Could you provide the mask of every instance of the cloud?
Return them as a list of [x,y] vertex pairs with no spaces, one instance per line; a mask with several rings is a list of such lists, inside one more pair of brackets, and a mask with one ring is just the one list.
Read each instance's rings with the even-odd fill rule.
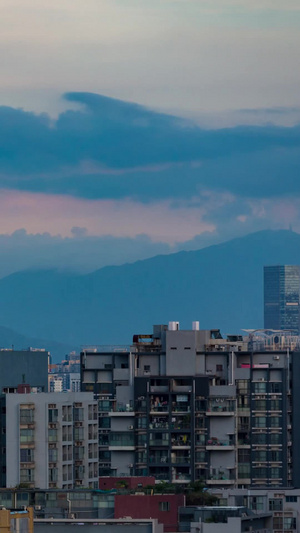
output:
[[154,202],[157,198],[164,199],[180,198],[188,200],[207,189],[225,191],[243,196],[263,197],[267,195],[300,194],[299,171],[300,127],[246,126],[218,129],[202,129],[192,122],[172,116],[161,114],[137,105],[93,94],[81,93],[67,93],[67,101],[81,105],[82,109],[63,112],[54,123],[46,114],[38,115],[6,107],[0,108],[0,188],[63,195],[92,199],[133,199],[139,202]]
[[175,208],[170,200],[157,200],[145,204],[128,198],[120,200],[92,200],[76,198],[64,195],[47,195],[39,193],[17,192],[9,190],[1,191],[0,198],[0,227],[7,233],[12,233],[22,226],[30,233],[42,233],[46,232],[64,237],[74,236],[84,232],[90,236],[113,236],[119,238],[135,238],[140,234],[145,234],[154,242],[166,242],[170,244],[187,240],[197,233],[207,232],[213,232],[215,228],[213,222],[203,221],[207,210],[198,204],[190,205],[182,201],[178,203]]

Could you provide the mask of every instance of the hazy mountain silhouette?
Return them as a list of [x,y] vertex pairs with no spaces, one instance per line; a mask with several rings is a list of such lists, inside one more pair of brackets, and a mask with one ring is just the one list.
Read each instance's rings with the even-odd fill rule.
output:
[[53,341],[49,341],[42,339],[28,337],[6,327],[0,326],[0,349],[12,349],[19,350],[28,349],[29,347],[36,348],[45,349],[50,352],[53,360],[59,361],[67,354],[78,347],[57,342]]
[[300,264],[300,235],[291,231],[281,230],[259,232],[218,245],[195,251],[159,256],[132,264],[103,268],[87,275],[80,275],[50,270],[46,271],[32,271],[16,273],[0,280],[0,324],[12,328],[29,336],[48,339],[73,345],[90,344],[130,343],[133,333],[151,332],[152,324],[166,323],[170,320],[179,320],[182,329],[191,327],[192,320],[199,320],[201,328],[220,327],[223,333],[237,332],[242,328],[254,328],[263,327],[263,266],[273,264]]

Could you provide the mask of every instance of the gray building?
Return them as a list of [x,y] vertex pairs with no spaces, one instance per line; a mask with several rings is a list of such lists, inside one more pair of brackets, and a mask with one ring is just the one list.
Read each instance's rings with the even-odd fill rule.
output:
[[177,484],[185,484],[199,480],[209,487],[300,487],[300,458],[297,450],[300,443],[300,424],[293,424],[295,407],[300,401],[299,339],[290,335],[277,336],[266,332],[260,335],[252,333],[247,337],[229,335],[224,339],[218,330],[199,330],[198,323],[194,323],[192,330],[180,331],[178,323],[173,322],[166,326],[154,326],[152,334],[134,335],[132,347],[121,354],[97,349],[83,352],[81,356],[82,387],[95,392],[99,402],[99,445],[100,475],[148,475]]
[[99,475],[104,476],[110,475],[127,476],[134,474],[135,449],[135,441],[134,424],[135,420],[134,405],[134,389],[133,385],[134,375],[134,356],[128,346],[119,346],[87,347],[81,352],[81,390],[93,392],[98,401],[99,419]]
[[180,508],[179,513],[179,531],[193,533],[242,533],[252,531],[259,533],[273,533],[273,517],[271,512],[267,513],[255,513],[244,506],[224,506],[197,507],[189,506]]
[[264,329],[289,330],[299,335],[300,317],[299,311],[300,281],[300,267],[289,265],[280,265],[276,266],[268,266],[264,267]]
[[98,416],[97,403],[94,399],[92,394],[86,393],[30,393],[17,394],[5,394],[1,396],[1,450],[0,461],[1,487],[14,487],[18,486],[48,488],[60,488],[71,489],[75,487],[85,487],[96,488],[98,484]]
[[49,352],[42,349],[37,349],[29,348],[26,350],[0,349],[0,366],[1,370],[0,375],[0,393],[13,392],[17,392],[18,386],[21,384],[30,384],[31,388],[41,392],[48,392],[48,366]]
[[257,514],[271,512],[273,515],[273,533],[291,532],[290,533],[300,532],[299,508],[300,496],[300,490],[284,488],[279,490],[267,488],[261,489],[229,489],[221,488],[215,488],[209,491],[219,498],[219,503],[224,506],[245,506]]

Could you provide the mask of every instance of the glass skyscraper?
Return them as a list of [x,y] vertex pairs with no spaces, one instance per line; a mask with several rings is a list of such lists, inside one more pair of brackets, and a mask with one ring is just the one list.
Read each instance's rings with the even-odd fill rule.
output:
[[300,266],[280,265],[264,267],[264,329],[289,330],[296,334],[299,334],[300,324],[299,306],[300,286]]

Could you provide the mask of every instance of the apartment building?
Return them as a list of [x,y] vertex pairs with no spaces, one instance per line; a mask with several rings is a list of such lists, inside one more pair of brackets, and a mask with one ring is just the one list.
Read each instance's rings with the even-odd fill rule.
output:
[[300,486],[300,465],[296,450],[300,440],[300,424],[293,424],[295,407],[299,403],[300,378],[298,338],[283,333],[249,332],[246,336],[228,335],[224,340],[219,330],[200,330],[196,321],[190,330],[180,330],[178,323],[172,322],[167,325],[154,326],[152,334],[133,336],[133,345],[122,352],[95,349],[83,351],[81,355],[81,371],[82,387],[95,393],[99,402],[99,443],[100,475],[149,475],[162,480],[180,484],[201,480],[209,487],[279,487]]
[[91,393],[67,393],[63,394],[51,393],[26,393],[3,394],[0,399],[1,409],[1,432],[0,481],[2,487],[14,487],[18,486],[46,488],[60,488],[71,489],[75,487],[87,487],[94,488],[98,486],[98,412],[97,403]]
[[133,382],[134,378],[134,356],[129,346],[99,346],[97,347],[86,347],[81,354],[81,390],[93,392],[98,401],[99,421],[99,476],[106,476],[116,475],[121,476],[129,476],[134,474],[135,450],[135,436],[134,427],[135,423]]

